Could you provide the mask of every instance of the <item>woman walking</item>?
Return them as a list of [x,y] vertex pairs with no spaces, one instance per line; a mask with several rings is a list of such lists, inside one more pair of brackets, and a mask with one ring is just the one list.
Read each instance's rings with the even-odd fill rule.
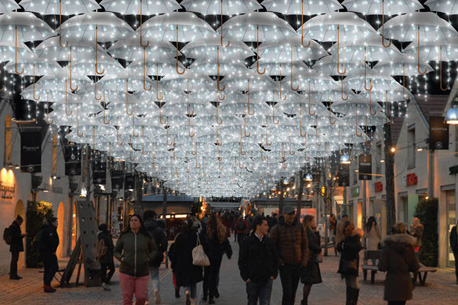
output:
[[123,296],[123,305],[132,305],[134,294],[136,299],[136,305],[144,305],[148,297],[149,263],[154,259],[157,254],[157,247],[153,238],[149,235],[144,226],[141,216],[135,214],[130,216],[127,228],[121,235],[116,244],[114,251],[114,255],[121,263],[120,270],[120,279]]
[[342,274],[345,278],[347,290],[346,291],[346,305],[356,305],[358,300],[359,292],[358,280],[357,279],[359,271],[359,253],[362,249],[361,241],[360,240],[364,233],[361,229],[355,227],[351,221],[347,221],[344,226],[344,239],[337,245],[337,249],[341,254],[338,273]]
[[304,284],[303,289],[303,298],[300,305],[308,305],[308,298],[313,284],[321,283],[322,281],[319,265],[321,258],[321,253],[320,238],[319,233],[316,229],[316,224],[314,216],[310,215],[306,215],[303,220],[303,224],[306,231],[308,242],[308,247],[311,254],[309,258],[308,263],[306,267],[302,269],[301,274],[301,282]]
[[185,222],[182,232],[177,236],[174,245],[172,261],[173,261],[174,271],[176,275],[176,283],[178,287],[183,287],[186,295],[186,305],[196,305],[196,300],[197,290],[196,285],[203,280],[203,267],[193,265],[192,251],[196,246],[199,239],[207,253],[208,251],[205,242],[205,235],[199,234],[200,222],[196,219],[188,218]]
[[[98,238],[98,249],[102,253],[97,253],[99,257],[98,258],[101,265],[101,272],[102,286],[104,290],[110,291],[111,289],[108,285],[115,271],[115,267],[113,257],[113,252],[114,248],[112,236],[108,230],[108,225],[104,223],[99,225],[99,230],[100,230],[97,236]],[[107,270],[109,271],[107,275]]]
[[217,286],[219,281],[219,274],[223,255],[225,252],[229,260],[231,259],[232,251],[226,232],[226,228],[222,223],[220,217],[213,213],[207,221],[208,252],[208,256],[210,260],[210,266],[206,268],[206,274],[208,271],[207,282],[204,281],[204,290],[203,301],[207,301],[207,296],[209,297],[208,302],[210,304],[215,304],[214,298],[220,296],[217,290]]
[[416,242],[414,246],[414,250],[416,254],[418,254],[421,248],[422,244],[422,239],[424,230],[424,226],[421,223],[419,219],[420,218],[415,217],[412,219],[412,223],[410,227],[410,233],[412,236],[416,238]]
[[[374,216],[370,216],[366,224],[366,238],[367,242],[366,246],[367,250],[369,250],[374,251],[379,249],[380,237],[381,239],[380,231],[379,227]],[[377,261],[378,260],[374,259],[372,261],[372,265],[376,265]]]
[[406,301],[412,299],[413,283],[409,272],[417,273],[420,266],[418,261],[415,255],[413,246],[416,244],[415,238],[407,234],[406,233],[406,227],[404,223],[396,223],[392,235],[386,237],[383,242],[383,248],[378,266],[380,271],[386,271],[384,298],[388,303],[390,305],[402,305],[406,304]]

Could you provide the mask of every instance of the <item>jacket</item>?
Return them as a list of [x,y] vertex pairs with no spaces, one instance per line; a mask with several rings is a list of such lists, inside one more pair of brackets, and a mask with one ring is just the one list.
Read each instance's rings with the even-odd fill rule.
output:
[[107,248],[107,250],[106,254],[102,256],[99,260],[101,264],[108,264],[113,263],[113,257],[114,247],[112,235],[107,231],[100,231],[98,235],[98,239],[99,241],[103,239],[104,243]]
[[[363,248],[360,240],[360,236],[354,232],[352,235],[347,237],[343,240],[337,245],[337,251],[341,252],[341,256],[339,264],[339,268],[338,273],[346,275],[358,276],[359,272],[359,253]],[[352,263],[356,268],[348,271],[343,269],[342,266],[348,262]]]
[[39,244],[39,249],[40,253],[44,254],[49,253],[55,253],[59,244],[59,237],[57,233],[57,229],[54,225],[50,224],[45,224],[41,230],[38,234]]
[[[192,264],[192,251],[197,245],[197,230],[192,230],[190,231],[182,232],[177,236],[173,244],[173,250],[170,250],[169,254],[175,275],[176,275],[176,285],[184,287],[197,283],[203,280],[203,268]],[[206,239],[204,234],[200,234],[200,240],[206,253],[208,253],[208,246],[206,243]]]
[[336,230],[335,244],[337,245],[345,238],[344,235],[344,233],[345,221],[341,220],[337,223]]
[[421,224],[419,224],[415,226],[411,226],[410,234],[414,237],[416,238],[416,242],[414,246],[415,247],[421,247],[422,245],[422,239],[424,230],[424,226]]
[[157,247],[152,237],[141,233],[134,233],[130,231],[122,234],[116,244],[114,251],[114,256],[122,263],[118,272],[135,277],[141,277],[149,275],[149,263],[154,259],[157,254]]
[[413,283],[409,272],[417,272],[420,267],[419,263],[415,255],[413,247],[416,243],[416,239],[408,234],[393,234],[385,238],[383,242],[383,248],[378,266],[381,271],[386,271],[384,299],[392,302],[412,300]]
[[24,250],[23,242],[23,238],[20,226],[19,225],[16,221],[13,221],[13,222],[9,228],[10,230],[11,237],[10,252],[23,252]]
[[286,223],[281,219],[277,225],[273,227],[270,233],[270,238],[272,239],[278,255],[280,264],[298,264],[304,267],[307,265],[309,258],[309,253],[307,236],[303,227],[302,224],[297,223],[297,219],[290,225]]
[[366,228],[366,232],[367,244],[366,246],[367,250],[378,250],[379,245],[380,241],[380,230],[378,224],[373,224],[371,228]]
[[246,282],[249,278],[252,282],[259,283],[263,283],[271,277],[277,278],[278,273],[278,267],[279,263],[277,254],[275,250],[275,247],[271,239],[266,236],[260,240],[253,232],[243,241],[239,253],[238,265],[242,279]]
[[[235,223],[234,229],[235,227],[236,234],[246,234],[249,228],[248,222],[242,218],[239,218]],[[242,230],[241,231],[238,227],[239,222],[245,223],[244,224],[244,229]]]
[[301,282],[304,284],[316,284],[322,282],[321,274],[319,264],[316,260],[318,256],[319,256],[321,252],[320,237],[319,232],[313,232],[311,229],[307,228],[304,230],[306,230],[308,241],[308,247],[310,251],[310,257],[307,266],[301,270]]
[[145,221],[144,225],[147,230],[151,235],[153,237],[156,244],[158,250],[158,254],[156,256],[152,261],[150,265],[154,267],[159,267],[162,262],[164,258],[164,253],[167,249],[168,245],[168,240],[167,236],[165,232],[158,224],[154,219],[150,219],[150,220]]
[[450,234],[450,238],[449,236],[450,242],[450,246],[452,250],[454,253],[458,253],[458,226],[454,226],[451,231]]
[[221,258],[224,254],[225,252],[229,260],[232,256],[232,252],[233,253],[231,246],[228,239],[226,237],[223,243],[221,243],[217,237],[211,238],[207,238],[208,247],[207,256],[209,257],[210,261]]

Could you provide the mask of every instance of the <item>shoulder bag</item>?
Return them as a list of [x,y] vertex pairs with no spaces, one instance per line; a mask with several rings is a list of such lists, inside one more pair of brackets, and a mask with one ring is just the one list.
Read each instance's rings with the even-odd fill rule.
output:
[[200,238],[198,233],[197,236],[197,244],[196,246],[192,251],[193,265],[197,266],[204,267],[210,266],[210,262],[208,257],[205,252],[203,247],[200,242]]

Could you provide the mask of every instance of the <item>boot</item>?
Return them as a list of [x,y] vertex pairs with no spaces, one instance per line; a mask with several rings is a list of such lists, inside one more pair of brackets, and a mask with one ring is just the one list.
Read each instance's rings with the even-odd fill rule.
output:
[[352,299],[352,305],[357,305],[358,301],[359,293],[359,289],[353,289],[352,287],[351,301]]
[[56,292],[56,288],[55,290],[53,287],[46,285],[44,287],[44,292],[48,293],[52,293]]
[[352,288],[350,287],[346,287],[346,305],[353,305],[352,302]]
[[308,300],[302,300],[301,303],[301,305],[308,305]]

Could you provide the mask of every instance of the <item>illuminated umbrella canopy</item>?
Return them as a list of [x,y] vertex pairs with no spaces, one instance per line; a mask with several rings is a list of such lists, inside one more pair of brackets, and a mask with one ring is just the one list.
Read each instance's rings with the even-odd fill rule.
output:
[[424,8],[419,1],[415,0],[369,0],[346,0],[341,3],[350,11],[357,12],[367,15],[397,15],[401,14],[410,13]]
[[[0,42],[0,62],[5,62],[12,61],[15,57],[15,50],[16,50],[14,41],[8,40],[10,41],[2,40]],[[35,54],[23,43],[19,42],[17,46],[17,58],[18,62],[21,61],[34,60],[32,59],[36,58]]]
[[93,0],[80,0],[76,1],[68,0],[48,0],[44,1],[28,0],[23,0],[19,3],[26,11],[38,13],[44,15],[62,15],[66,16],[92,12],[101,8],[97,2]]
[[11,12],[0,16],[0,41],[15,41],[19,42],[40,41],[44,40],[49,37],[54,35],[54,31],[43,21],[38,18],[33,14],[29,12],[23,12],[19,13],[15,12]]
[[291,15],[301,15],[301,13],[308,15],[315,15],[334,12],[343,8],[338,1],[334,0],[326,1],[318,1],[318,2],[311,0],[285,0],[281,1],[269,0],[264,0],[262,3],[266,8],[269,11],[277,12],[282,14]]
[[[23,66],[24,70],[23,75],[29,75],[40,76],[45,75],[49,76],[61,74],[64,71],[56,61],[50,60],[40,57],[42,58],[32,58],[25,60],[18,60],[17,63],[22,66]],[[15,73],[15,63],[11,62],[4,67],[10,73]]]
[[386,75],[399,76],[416,76],[419,74],[418,69],[427,71],[427,73],[434,71],[434,69],[425,61],[420,63],[420,67],[418,67],[418,63],[417,59],[413,56],[404,55],[400,55],[395,58],[389,61],[380,61],[375,65],[374,70]]
[[140,5],[142,5],[142,15],[154,15],[166,13],[180,9],[182,7],[174,0],[126,0],[122,1],[114,0],[102,0],[99,4],[105,8],[105,10],[125,15],[140,15]]
[[[315,41],[310,41],[310,46],[306,48],[302,45],[301,36],[289,36],[282,41],[282,44],[279,45],[278,42],[265,42],[260,45],[259,50],[259,57],[261,57],[263,61],[271,62],[273,61],[281,63],[289,63],[292,61],[296,62],[299,61],[307,61],[316,60],[325,56],[329,54],[324,49],[320,44]],[[292,52],[292,58],[291,55],[291,50]]]
[[219,61],[222,63],[228,63],[232,62],[237,63],[244,63],[245,59],[255,55],[247,45],[242,42],[236,41],[232,41],[228,47],[221,47],[220,38],[216,37],[210,37],[210,38],[192,41],[180,50],[186,55],[187,58],[192,58],[196,60],[196,62],[208,62],[217,63],[218,50],[219,52]]
[[[148,47],[144,48],[140,46],[140,41],[139,36],[133,36],[127,39],[120,40],[115,43],[108,49],[108,53],[110,53],[114,58],[118,58],[123,59],[127,61],[135,61],[139,62],[143,61],[143,52],[145,48],[147,61],[150,62],[175,62],[175,57],[176,49],[170,42],[166,41],[149,41]],[[178,56],[182,55],[179,51]]]
[[18,9],[20,9],[20,7],[15,1],[11,0],[0,0],[0,13],[4,14],[8,14],[8,13]]
[[181,5],[188,11],[204,14],[202,15],[235,15],[247,13],[257,10],[262,9],[258,2],[254,0],[192,0],[182,0]]
[[426,0],[425,5],[429,7],[432,11],[441,12],[446,14],[453,15],[458,14],[458,3],[455,2],[457,1],[441,0]]

